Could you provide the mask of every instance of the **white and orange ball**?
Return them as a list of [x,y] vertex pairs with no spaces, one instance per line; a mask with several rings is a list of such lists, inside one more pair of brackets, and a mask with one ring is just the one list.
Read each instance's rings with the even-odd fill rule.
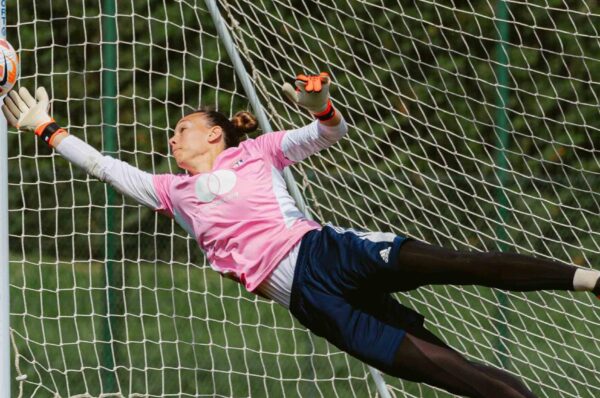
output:
[[7,94],[13,87],[17,80],[19,73],[19,58],[17,53],[9,42],[4,39],[0,39],[0,96]]

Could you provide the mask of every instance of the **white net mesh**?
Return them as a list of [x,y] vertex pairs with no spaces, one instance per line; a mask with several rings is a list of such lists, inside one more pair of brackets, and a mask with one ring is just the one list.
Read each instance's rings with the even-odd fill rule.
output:
[[[511,250],[597,268],[600,251],[600,154],[599,143],[600,7],[593,1],[548,1],[541,5],[521,1],[468,3],[424,1],[239,1],[221,1],[221,10],[275,129],[283,129],[308,123],[309,117],[282,101],[278,86],[297,72],[330,71],[335,83],[332,97],[352,128],[343,142],[293,169],[315,218],[343,226],[393,231],[449,247],[478,250]],[[365,367],[300,327],[284,309],[251,295],[209,270],[194,242],[171,221],[120,197],[40,144],[30,135],[10,132],[9,177],[11,272],[11,327],[14,351],[15,396],[123,395],[128,396],[375,396],[375,387]],[[166,144],[173,125],[186,112],[203,103],[230,114],[249,105],[202,1],[119,1],[113,14],[109,1],[55,0],[45,3],[8,0],[8,38],[21,53],[23,86],[44,85],[53,96],[53,116],[74,135],[149,172],[177,171]],[[437,287],[399,296],[400,300],[425,314],[429,327],[470,358],[500,365],[520,377],[541,397],[595,397],[600,395],[600,315],[589,295],[552,292],[517,294],[470,287]],[[448,393],[386,377],[396,397],[446,397]]]

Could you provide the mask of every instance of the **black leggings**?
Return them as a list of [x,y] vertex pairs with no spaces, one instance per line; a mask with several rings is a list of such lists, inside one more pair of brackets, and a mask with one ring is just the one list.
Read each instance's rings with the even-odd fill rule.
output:
[[[461,285],[469,285],[473,284],[515,291],[552,290],[573,290],[573,279],[576,267],[560,263],[517,254],[497,252],[484,253],[472,252],[459,252],[415,241],[408,241],[401,247],[397,264],[401,281],[395,281],[395,290],[407,291],[426,285],[444,284]],[[535,398],[536,396],[518,379],[505,371],[470,361],[423,327],[419,326],[414,328],[407,328],[407,334],[397,352],[392,374],[407,380],[426,383],[446,390],[452,393],[469,397],[501,398]]]
[[559,290],[573,290],[573,278],[577,267],[557,262],[519,254],[499,252],[478,252],[456,251],[416,241],[411,240],[404,243],[400,248],[397,265],[401,284],[396,286],[396,291],[403,291],[415,289],[421,286],[441,284],[450,285],[477,285],[514,291]]
[[469,361],[456,351],[446,345],[434,335],[422,327],[421,329],[408,332],[396,354],[393,375],[407,380],[429,384],[441,388],[458,395],[477,398],[537,398],[519,379],[509,373],[493,367]]

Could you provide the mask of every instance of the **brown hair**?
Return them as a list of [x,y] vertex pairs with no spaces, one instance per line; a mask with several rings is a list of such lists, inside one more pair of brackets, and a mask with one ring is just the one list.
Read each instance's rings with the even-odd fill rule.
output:
[[205,115],[208,121],[211,126],[220,126],[224,132],[225,148],[235,147],[239,145],[243,135],[256,131],[258,127],[258,122],[255,116],[250,111],[239,111],[230,120],[223,114],[209,107],[203,107],[191,113],[190,114],[200,113]]

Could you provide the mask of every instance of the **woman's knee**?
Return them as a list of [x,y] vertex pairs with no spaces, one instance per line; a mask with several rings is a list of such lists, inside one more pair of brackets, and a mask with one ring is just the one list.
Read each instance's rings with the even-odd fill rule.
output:
[[430,341],[409,332],[405,336],[396,353],[392,370],[391,375],[412,381],[430,384],[448,389],[448,385],[444,379],[443,375],[449,375],[448,366],[452,366],[449,362],[456,362],[456,357],[460,355],[447,346],[438,344],[434,341]]

